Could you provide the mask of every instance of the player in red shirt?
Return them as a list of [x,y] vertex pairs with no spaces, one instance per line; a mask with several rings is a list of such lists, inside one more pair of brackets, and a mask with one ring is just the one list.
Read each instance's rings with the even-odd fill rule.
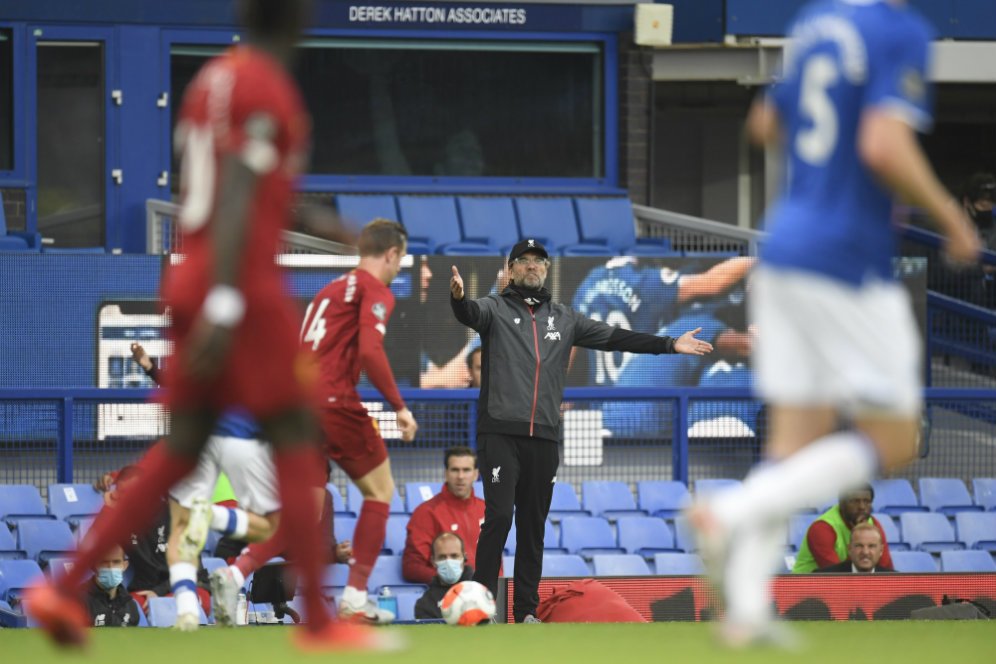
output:
[[180,221],[184,259],[167,270],[162,293],[172,317],[171,337],[177,351],[164,379],[164,402],[170,412],[170,430],[164,444],[156,444],[138,464],[139,480],[125,487],[115,507],[102,509],[75,556],[75,565],[58,584],[37,586],[29,592],[27,609],[57,643],[81,645],[86,637],[78,589],[84,575],[107,550],[150,522],[169,488],[193,469],[220,413],[238,405],[251,412],[274,447],[274,461],[283,509],[281,523],[303,581],[308,623],[306,630],[295,634],[298,645],[307,649],[377,648],[382,642],[370,629],[331,620],[320,591],[323,556],[312,489],[323,483],[315,422],[309,406],[310,389],[299,376],[296,312],[274,260],[281,232],[289,223],[294,181],[304,162],[311,125],[297,88],[286,68],[306,17],[306,0],[242,0],[238,6],[248,35],[247,45],[235,47],[206,63],[187,90],[176,129],[176,144],[182,152]]
[[386,325],[394,307],[394,297],[389,286],[399,272],[406,251],[407,233],[399,223],[377,218],[362,229],[358,244],[360,259],[358,267],[324,287],[308,305],[302,330],[302,345],[316,354],[321,369],[318,380],[321,418],[329,457],[343,469],[360,490],[364,499],[353,536],[354,560],[339,609],[339,616],[366,622],[388,622],[394,618],[388,612],[380,611],[367,595],[368,578],[384,541],[390,502],[395,491],[386,447],[375,422],[361,403],[356,387],[362,370],[395,411],[402,438],[406,443],[414,438],[418,425],[401,397],[383,348]]

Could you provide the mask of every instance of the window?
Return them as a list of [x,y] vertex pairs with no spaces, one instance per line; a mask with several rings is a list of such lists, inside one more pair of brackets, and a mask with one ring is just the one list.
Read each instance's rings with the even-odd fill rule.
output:
[[12,31],[8,29],[0,29],[0,171],[10,171],[14,169],[13,126],[13,52]]

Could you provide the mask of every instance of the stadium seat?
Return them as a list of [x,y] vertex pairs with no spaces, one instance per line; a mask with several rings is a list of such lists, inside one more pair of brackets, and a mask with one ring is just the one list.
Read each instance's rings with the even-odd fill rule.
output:
[[426,586],[422,584],[414,584],[404,579],[402,575],[402,555],[380,555],[377,560],[368,580],[368,590],[373,593],[379,593],[383,586],[388,586],[395,595],[401,592],[424,592]]
[[438,494],[442,489],[443,482],[407,482],[405,485],[405,500],[408,512],[413,513],[416,507]]
[[952,526],[944,515],[935,513],[925,513],[910,512],[900,515],[900,519],[903,541],[907,543],[913,551],[937,552],[944,550],[960,549],[964,546],[956,540]]
[[357,517],[344,516],[336,514],[333,523],[333,530],[336,541],[352,540],[356,525]]
[[938,571],[937,564],[931,554],[923,551],[896,551],[891,553],[895,572],[914,573],[933,573]]
[[0,485],[0,520],[5,520],[10,524],[21,518],[41,518],[54,519],[55,517],[49,514],[37,488],[32,485],[20,484],[16,485]]
[[484,495],[483,482],[479,480],[474,483],[473,487],[474,493],[477,497],[483,500],[484,499]]
[[996,511],[996,478],[976,478],[972,480],[975,503],[988,511]]
[[[587,565],[581,556],[573,554],[544,554],[543,559],[543,577],[588,577],[591,573]],[[505,573],[510,574],[510,570]]]
[[671,518],[680,514],[691,503],[691,496],[685,484],[681,481],[669,480],[656,480],[652,481],[641,481],[637,483],[638,506],[652,516]]
[[941,570],[945,572],[996,572],[996,563],[988,552],[977,550],[947,550],[940,552]]
[[0,521],[0,559],[23,559],[27,557],[26,553],[18,547],[6,524]]
[[384,550],[396,555],[402,555],[404,548],[407,535],[407,526],[409,519],[409,515],[389,515],[387,523],[384,545],[383,546]]
[[[173,627],[176,621],[176,603],[174,597],[153,597],[148,600],[148,618],[149,626],[161,628]],[[199,624],[203,626],[208,624],[207,616],[204,613],[203,609],[198,601]]]
[[[567,553],[566,549],[561,548],[559,534],[556,528],[548,518],[545,523],[544,540],[544,551],[550,553]],[[517,530],[514,518],[506,540],[504,550],[506,554],[514,556],[516,552],[517,544]]]
[[463,241],[486,241],[506,255],[510,249],[520,238],[515,208],[511,198],[503,197],[458,197],[457,202],[463,229]]
[[981,513],[965,512],[954,515],[958,540],[962,542],[967,549],[979,549],[991,552],[996,552],[996,513]]
[[671,529],[664,520],[658,517],[645,517],[635,516],[620,518],[617,523],[618,539],[619,546],[630,554],[636,554],[649,558],[658,552],[677,551]]
[[585,247],[602,255],[615,253],[605,245],[586,243],[583,247],[578,230],[574,207],[571,199],[562,197],[540,198],[530,198],[520,197],[514,199],[522,238],[534,238],[542,242],[550,254],[563,253],[568,250],[583,251]]
[[635,221],[631,201],[624,197],[612,197],[610,198],[575,198],[574,203],[580,230],[582,242],[605,244],[617,254],[622,253],[624,249],[636,244]]
[[415,593],[402,593],[397,595],[398,609],[398,614],[396,618],[399,621],[411,621],[415,620],[415,605],[421,596]]
[[348,582],[349,566],[341,564],[330,564],[325,566],[322,579],[322,585],[323,589],[344,588]]
[[593,570],[595,576],[650,576],[652,572],[642,556],[631,554],[600,554],[593,556]]
[[681,252],[673,249],[671,242],[668,238],[660,237],[662,238],[637,238],[636,243],[624,249],[624,254],[628,256],[667,257],[682,256]]
[[704,566],[700,557],[696,554],[676,552],[665,552],[655,554],[654,558],[656,574],[661,575],[700,575],[704,573]]
[[950,515],[960,512],[983,511],[983,507],[975,505],[963,481],[956,478],[943,478],[923,477],[918,480],[921,504],[934,512]]
[[646,511],[637,508],[632,492],[628,484],[620,481],[599,481],[583,481],[582,486],[582,507],[593,516],[600,516],[607,519],[612,520],[625,516],[646,516]]
[[71,553],[77,546],[72,532],[68,524],[62,521],[30,519],[20,521],[18,529],[18,547],[25,551],[28,557],[35,560],[43,567],[48,564],[48,560],[61,554]]
[[462,241],[462,234],[455,200],[449,196],[397,196],[400,220],[408,232],[410,245],[425,244],[433,252],[446,250],[452,254],[456,244],[463,248],[457,248],[457,253],[463,253],[463,249],[469,251],[475,248],[486,253],[497,253],[497,249],[492,247],[484,240],[477,242]]
[[740,480],[724,478],[711,478],[709,479],[703,479],[695,480],[694,485],[694,492],[697,499],[701,499],[716,491],[731,487],[735,487],[741,484]]
[[886,541],[891,551],[909,550],[908,545],[902,540],[900,531],[894,520],[890,515],[882,513],[873,513],[872,516],[879,522],[886,537]]
[[[514,575],[514,555],[505,555],[502,559],[503,576],[511,579]],[[556,554],[550,554],[553,555],[558,555]]]
[[209,575],[216,570],[227,566],[227,563],[224,559],[212,556],[201,556],[201,562],[202,566]]
[[34,560],[0,560],[0,600],[6,601],[12,605],[18,601],[28,587],[42,576],[42,570]]
[[94,518],[85,518],[80,520],[75,534],[77,545],[79,544],[87,533],[94,522]]
[[[362,507],[363,499],[361,492],[354,484],[349,483],[347,490],[347,508],[359,516],[360,511]],[[390,506],[390,513],[395,514],[407,514],[403,501],[395,487]]]
[[605,245],[595,244],[578,244],[561,248],[560,255],[567,257],[587,257],[591,256],[600,257],[610,257],[618,255],[613,249]]
[[333,508],[336,518],[340,515],[353,516],[358,516],[352,511],[347,508],[341,493],[336,485],[330,483],[326,485],[326,489],[332,498]]
[[[71,558],[61,557],[52,557],[48,563],[48,573],[50,578],[53,582],[57,582],[72,569],[74,562]],[[84,582],[93,576],[92,570],[86,570],[84,574]]]
[[345,222],[353,229],[357,231],[375,218],[383,218],[395,221],[400,221],[394,195],[363,195],[341,194],[336,196],[335,202],[338,212]]
[[561,544],[570,554],[580,554],[586,557],[599,553],[620,553],[624,551],[616,544],[616,539],[609,524],[605,519],[598,517],[585,517],[567,517],[561,523]]
[[795,514],[790,517],[788,531],[788,543],[795,552],[799,550],[810,526],[816,519],[818,515],[812,514]]
[[928,511],[926,507],[921,506],[909,481],[905,479],[885,479],[872,482],[874,490],[873,511],[886,513],[892,515],[897,515],[907,512]]
[[675,538],[675,545],[678,550],[688,553],[696,552],[698,548],[693,530],[688,522],[687,518],[683,516],[676,516],[673,521],[673,527]]
[[553,494],[548,518],[555,522],[569,516],[591,516],[587,510],[583,510],[574,488],[572,484],[568,482],[556,482],[554,486]]
[[49,512],[57,518],[68,522],[73,527],[77,527],[80,519],[96,515],[104,505],[103,496],[88,484],[52,484],[48,486]]

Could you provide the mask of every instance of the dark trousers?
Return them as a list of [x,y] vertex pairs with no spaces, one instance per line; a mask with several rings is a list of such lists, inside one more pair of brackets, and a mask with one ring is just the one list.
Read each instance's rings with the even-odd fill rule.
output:
[[498,576],[504,547],[514,514],[517,535],[514,576],[513,615],[516,622],[522,622],[527,615],[535,615],[538,602],[538,586],[542,573],[543,545],[546,518],[549,512],[553,491],[553,483],[559,464],[558,442],[543,439],[497,434],[479,434],[477,442],[478,463],[484,488],[486,511],[477,547],[475,579],[497,595]]

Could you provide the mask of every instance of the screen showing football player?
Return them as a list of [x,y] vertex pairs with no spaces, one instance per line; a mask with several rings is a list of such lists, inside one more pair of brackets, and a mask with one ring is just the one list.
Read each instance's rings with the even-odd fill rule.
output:
[[402,440],[407,443],[414,439],[418,425],[399,392],[383,346],[389,319],[394,307],[394,297],[389,286],[400,271],[407,244],[407,234],[402,224],[384,219],[374,219],[362,229],[358,244],[360,259],[357,268],[329,283],[316,295],[307,308],[301,334],[302,345],[313,354],[317,365],[320,414],[328,457],[343,469],[360,491],[364,499],[353,536],[354,559],[339,607],[339,616],[359,622],[384,623],[394,620],[392,612],[381,609],[368,597],[367,582],[384,541],[390,505],[395,489],[387,449],[378,425],[361,402],[356,386],[363,371],[394,412]]

